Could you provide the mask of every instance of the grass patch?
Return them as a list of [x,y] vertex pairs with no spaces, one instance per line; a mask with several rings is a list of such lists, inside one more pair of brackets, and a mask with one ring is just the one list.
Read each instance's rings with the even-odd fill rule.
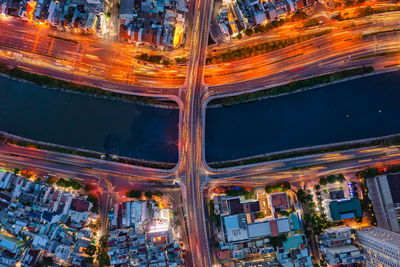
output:
[[337,14],[338,15],[332,18],[340,21],[353,19],[360,18],[377,14],[391,12],[400,11],[400,7],[398,6],[375,8],[375,9],[369,6],[365,7],[361,7],[357,8],[356,12],[350,15],[349,15],[347,11],[343,11]]
[[394,66],[399,66],[400,64],[393,64],[384,66],[385,68],[396,67]]
[[297,91],[303,88],[325,84],[331,83],[331,82],[344,79],[349,77],[356,76],[373,72],[374,68],[369,66],[367,67],[363,67],[352,69],[345,70],[329,74],[323,75],[301,80],[296,81],[283,85],[255,92],[247,93],[239,95],[220,98],[215,99],[210,102],[209,106],[221,105],[226,106],[253,101],[257,100],[261,98],[280,95],[288,93],[292,93]]
[[47,36],[55,39],[58,39],[64,41],[75,43],[78,43],[78,41],[76,40],[65,38],[53,35],[48,34],[50,35]]
[[363,38],[376,35],[381,34],[395,32],[400,31],[400,29],[392,29],[390,30],[386,30],[374,32],[369,33],[365,34],[362,34],[362,36]]
[[355,60],[359,60],[371,58],[375,57],[379,57],[384,56],[396,54],[400,53],[400,50],[393,50],[395,51],[390,51],[374,54],[362,56],[352,59]]

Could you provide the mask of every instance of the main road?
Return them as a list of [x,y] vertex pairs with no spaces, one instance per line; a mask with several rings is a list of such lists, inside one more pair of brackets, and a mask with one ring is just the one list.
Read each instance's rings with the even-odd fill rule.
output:
[[188,231],[191,235],[189,241],[191,252],[193,265],[198,267],[211,266],[211,261],[209,251],[208,241],[205,224],[203,201],[203,193],[205,168],[203,164],[202,143],[203,124],[202,103],[204,90],[206,89],[203,82],[203,68],[205,61],[208,37],[209,25],[213,3],[213,0],[196,1],[195,17],[193,26],[192,47],[192,51],[189,58],[186,85],[180,93],[182,101],[182,106],[180,120],[180,161],[178,165],[178,174],[181,179],[184,199],[186,207]]

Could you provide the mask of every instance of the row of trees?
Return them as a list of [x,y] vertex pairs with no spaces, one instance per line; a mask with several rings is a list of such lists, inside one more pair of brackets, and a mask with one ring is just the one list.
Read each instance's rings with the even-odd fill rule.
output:
[[400,165],[394,165],[382,170],[378,170],[377,168],[369,168],[365,170],[359,172],[358,175],[360,178],[365,179],[373,178],[379,175],[386,173],[396,173],[400,172]]
[[214,64],[233,61],[254,56],[270,52],[276,50],[280,49],[299,43],[327,34],[331,32],[331,30],[324,30],[319,32],[310,34],[300,35],[296,37],[292,37],[280,40],[269,41],[256,45],[252,46],[248,46],[226,51],[209,56],[206,60],[206,64]]
[[62,187],[66,188],[70,187],[76,190],[78,190],[82,188],[82,185],[76,181],[74,180],[66,180],[62,178],[60,178],[56,183],[56,185]]
[[330,184],[338,182],[338,183],[342,183],[345,179],[342,173],[338,175],[330,175],[326,177],[320,177],[319,182],[320,185],[327,185],[328,183]]
[[[341,12],[333,19],[342,20],[347,20],[352,19],[359,18],[376,14],[388,12],[399,11],[400,7],[395,7],[397,6],[391,7],[387,7],[376,9],[373,8],[369,6],[365,7],[359,7],[355,13],[351,14],[347,12]],[[348,1],[351,5],[358,1]],[[363,1],[365,0],[360,0]]]
[[156,64],[170,65],[170,61],[169,59],[164,57],[160,55],[150,55],[146,53],[139,54],[141,55],[136,56],[137,59],[148,62]]
[[175,60],[177,64],[186,64],[188,60],[187,57],[176,57]]
[[[159,191],[146,191],[145,193],[144,191],[144,195],[147,199],[151,199],[154,196],[162,197],[163,193]],[[134,198],[140,198],[142,196],[142,192],[137,190],[132,190],[127,193],[127,197]]]
[[312,195],[305,191],[301,189],[299,189],[296,193],[296,195],[299,201],[305,204],[308,204],[310,201],[311,203],[313,198]]
[[253,189],[249,190],[246,190],[245,188],[237,186],[233,187],[231,187],[227,189],[225,193],[229,196],[243,196],[247,199],[250,198],[254,195],[254,191]]
[[290,184],[289,182],[285,182],[283,183],[271,185],[267,185],[265,188],[266,193],[279,192],[283,192],[290,189]]

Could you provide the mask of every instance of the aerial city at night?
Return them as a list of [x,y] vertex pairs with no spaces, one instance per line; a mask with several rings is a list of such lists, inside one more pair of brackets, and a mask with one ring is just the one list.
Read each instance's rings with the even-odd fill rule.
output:
[[0,0],[0,267],[92,266],[143,267],[322,267],[326,266],[363,267],[400,267],[400,0]]

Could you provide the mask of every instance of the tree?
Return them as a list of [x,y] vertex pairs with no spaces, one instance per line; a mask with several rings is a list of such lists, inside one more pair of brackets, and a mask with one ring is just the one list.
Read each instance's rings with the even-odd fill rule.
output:
[[253,34],[253,30],[251,29],[246,29],[244,32],[246,36],[251,36]]
[[105,235],[100,238],[100,245],[99,252],[97,256],[97,260],[99,261],[99,266],[109,266],[110,264],[110,259],[108,255],[107,254],[107,249],[108,251],[106,244],[109,237],[110,236]]
[[163,196],[163,193],[159,191],[155,191],[153,194],[156,196],[160,197]]
[[46,183],[50,185],[52,185],[56,183],[57,179],[56,177],[49,177],[48,179],[47,177]]
[[70,182],[70,185],[74,190],[78,190],[82,188],[82,185],[76,181],[74,180]]
[[64,187],[69,187],[70,185],[69,181],[65,180],[62,178],[61,178],[56,182],[57,186]]
[[86,183],[84,187],[84,190],[87,192],[89,192],[93,190],[93,186],[90,184]]
[[170,60],[166,58],[165,57],[162,61],[162,64],[166,66],[170,65]]
[[149,191],[147,191],[145,192],[145,196],[147,199],[151,199],[153,196],[153,192]]
[[88,201],[94,204],[97,203],[97,197],[92,194],[89,194],[87,198]]
[[270,238],[270,242],[271,246],[273,246],[274,248],[278,248],[277,247],[282,245],[283,242],[287,240],[287,239],[286,235],[281,235],[277,236],[274,236]]
[[329,175],[327,178],[328,183],[334,183],[336,181],[336,177],[333,175]]
[[289,216],[290,215],[290,211],[284,210],[282,211],[280,211],[277,213],[283,216]]
[[296,195],[299,201],[303,203],[306,203],[312,200],[312,195],[309,194],[304,191],[304,190],[301,189],[297,191]]
[[132,191],[128,192],[127,196],[131,198],[140,198],[141,196],[141,192],[136,190],[130,190]]
[[291,17],[291,21],[296,21],[303,20],[307,19],[307,14],[303,11],[298,11]]
[[85,262],[90,265],[92,265],[94,260],[94,258],[92,257],[87,257],[86,259],[85,257]]
[[260,219],[265,217],[265,216],[264,212],[257,212],[255,215],[257,219]]
[[388,170],[389,173],[395,173],[400,172],[400,166],[398,165],[394,165],[396,166],[391,166]]
[[377,169],[375,168],[370,168],[366,170],[360,172],[359,175],[361,178],[366,179],[376,177],[379,173]]
[[97,249],[97,247],[91,244],[89,245],[85,248],[84,252],[90,256],[92,256],[96,253]]
[[54,261],[52,257],[44,257],[42,260],[42,264],[45,266],[50,266],[54,264]]
[[303,27],[305,28],[319,25],[319,19],[317,18],[312,18],[307,20],[303,23]]

